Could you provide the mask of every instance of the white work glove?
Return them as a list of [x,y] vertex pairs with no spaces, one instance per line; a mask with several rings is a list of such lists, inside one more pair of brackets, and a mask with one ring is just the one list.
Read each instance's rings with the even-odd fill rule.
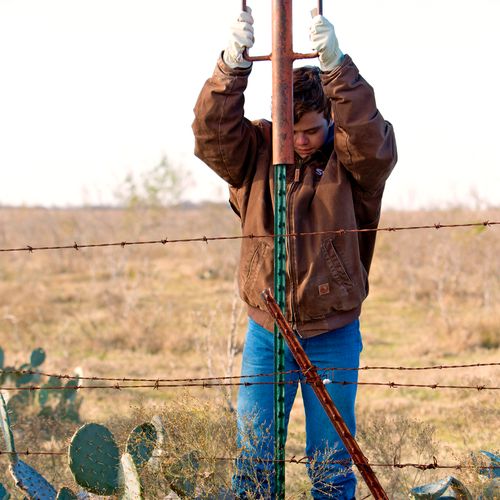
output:
[[319,53],[319,57],[320,67],[322,71],[330,71],[341,64],[344,56],[340,49],[333,25],[324,17],[319,14],[312,19],[310,27],[310,40],[312,44],[312,48]]
[[237,20],[231,25],[230,32],[230,39],[227,47],[223,54],[223,59],[225,63],[233,69],[240,68],[248,68],[251,66],[251,62],[244,59],[243,54],[244,50],[252,47],[254,43],[254,31],[253,26],[254,20],[251,14],[251,10],[248,6],[246,12],[242,11],[239,15]]

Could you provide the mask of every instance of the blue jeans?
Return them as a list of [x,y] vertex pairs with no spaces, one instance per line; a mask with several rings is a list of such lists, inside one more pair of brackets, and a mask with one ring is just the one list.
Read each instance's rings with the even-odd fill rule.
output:
[[[288,426],[290,412],[300,383],[304,405],[306,425],[306,455],[314,459],[307,466],[312,485],[311,493],[314,499],[328,499],[351,500],[355,497],[356,480],[349,464],[350,458],[342,442],[312,389],[300,373],[286,374],[285,380],[294,384],[285,384],[285,425]],[[274,386],[270,384],[240,386],[238,397],[238,446],[241,450],[233,478],[233,492],[237,498],[246,498],[249,491],[254,498],[274,498],[274,401]],[[312,338],[299,340],[310,360],[317,367],[320,377],[338,381],[357,382],[358,374],[357,370],[332,372],[320,369],[330,367],[358,368],[362,343],[358,320],[343,327]],[[272,374],[274,370],[274,335],[250,319],[243,354],[242,375]],[[357,388],[356,384],[350,385],[328,384],[327,389],[353,436],[356,429],[354,408]],[[300,369],[289,349],[285,345],[285,371]],[[273,382],[272,376],[243,378],[241,382]],[[342,461],[342,464],[329,464],[322,461]]]

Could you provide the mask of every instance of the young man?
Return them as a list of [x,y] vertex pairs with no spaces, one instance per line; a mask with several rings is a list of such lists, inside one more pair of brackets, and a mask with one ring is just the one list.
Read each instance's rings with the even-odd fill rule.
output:
[[[362,345],[358,318],[368,290],[367,278],[375,245],[375,232],[334,234],[330,231],[342,229],[373,229],[377,227],[385,182],[396,162],[396,146],[392,127],[377,110],[373,90],[360,75],[351,58],[340,51],[333,26],[321,15],[312,20],[310,36],[314,50],[319,52],[320,68],[306,67],[294,70],[294,137],[295,163],[287,170],[287,233],[324,233],[289,237],[287,243],[286,314],[312,363],[318,367],[357,368]],[[250,12],[242,12],[233,26],[229,45],[220,58],[213,75],[204,85],[196,105],[193,129],[196,141],[195,154],[229,183],[230,204],[241,220],[243,235],[270,235],[274,233],[274,187],[271,145],[271,123],[264,120],[251,122],[244,117],[244,93],[252,65],[242,57],[244,49],[253,46],[253,20]],[[269,498],[274,497],[273,456],[273,385],[258,384],[241,387],[238,398],[239,443],[243,450],[233,480],[234,493],[239,498],[252,497]],[[332,425],[311,389],[297,373],[290,373],[285,390],[286,422],[300,382],[306,417],[306,455],[315,458],[308,467],[314,498],[353,499],[357,480],[346,464],[349,457]],[[249,325],[243,354],[242,374],[248,376],[274,372],[273,323],[260,296],[264,288],[273,288],[273,238],[249,238],[242,240],[239,279],[240,295],[248,305]],[[356,385],[328,384],[327,388],[351,431],[355,433],[354,409]],[[357,382],[357,370],[339,370],[326,376],[336,382]],[[287,348],[285,370],[297,370],[297,366]],[[272,382],[273,376],[244,379],[250,382]]]

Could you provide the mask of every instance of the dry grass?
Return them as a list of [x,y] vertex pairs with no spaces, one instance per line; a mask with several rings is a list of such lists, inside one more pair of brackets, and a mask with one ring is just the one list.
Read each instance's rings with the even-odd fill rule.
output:
[[[238,373],[246,319],[234,299],[234,275],[238,257],[239,242],[205,242],[74,250],[1,253],[0,274],[0,346],[6,351],[6,364],[20,366],[34,347],[43,347],[47,353],[44,371],[71,374],[76,366],[82,368],[85,376],[179,378]],[[362,312],[363,365],[416,365],[499,362],[500,346],[500,228],[449,229],[380,233],[371,278],[371,292]],[[494,391],[373,388],[360,385],[358,403],[360,444],[370,460],[432,461],[434,455],[440,463],[454,463],[471,452],[498,447],[499,399]],[[141,240],[239,234],[238,223],[228,207],[208,204],[201,207],[157,211],[0,209],[0,247]],[[191,418],[180,389],[108,390],[83,390],[82,420],[97,421],[132,429],[140,408],[146,416],[159,405],[172,416]],[[422,372],[361,371],[361,381],[498,385],[498,367]],[[500,220],[500,209],[478,211],[454,210],[435,212],[386,212],[382,226]],[[58,431],[58,439],[46,440],[32,414],[18,422],[15,436],[22,448],[64,449],[74,428],[69,424]],[[391,491],[391,498],[405,498],[409,487],[450,473],[379,470],[382,483]],[[206,414],[225,406],[234,395],[214,388],[189,390],[190,405],[194,408],[206,407]],[[304,455],[303,415],[299,397],[291,419],[287,455]],[[287,466],[287,498],[306,498],[309,483],[302,465]],[[72,482],[62,462],[27,458],[59,487]],[[214,452],[229,453],[229,439],[214,431]],[[229,464],[220,472],[220,484],[227,484]],[[228,347],[229,332],[234,331],[234,339]],[[6,479],[10,491],[14,491],[10,478]],[[196,435],[181,438],[196,440]]]

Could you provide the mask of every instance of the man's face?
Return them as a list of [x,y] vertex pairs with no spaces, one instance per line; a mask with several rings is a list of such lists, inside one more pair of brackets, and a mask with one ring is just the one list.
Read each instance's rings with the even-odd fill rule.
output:
[[327,137],[329,124],[328,120],[324,116],[323,112],[311,111],[304,114],[298,122],[294,124],[294,148],[296,152],[301,158],[305,158],[309,156],[319,149],[324,143]]

